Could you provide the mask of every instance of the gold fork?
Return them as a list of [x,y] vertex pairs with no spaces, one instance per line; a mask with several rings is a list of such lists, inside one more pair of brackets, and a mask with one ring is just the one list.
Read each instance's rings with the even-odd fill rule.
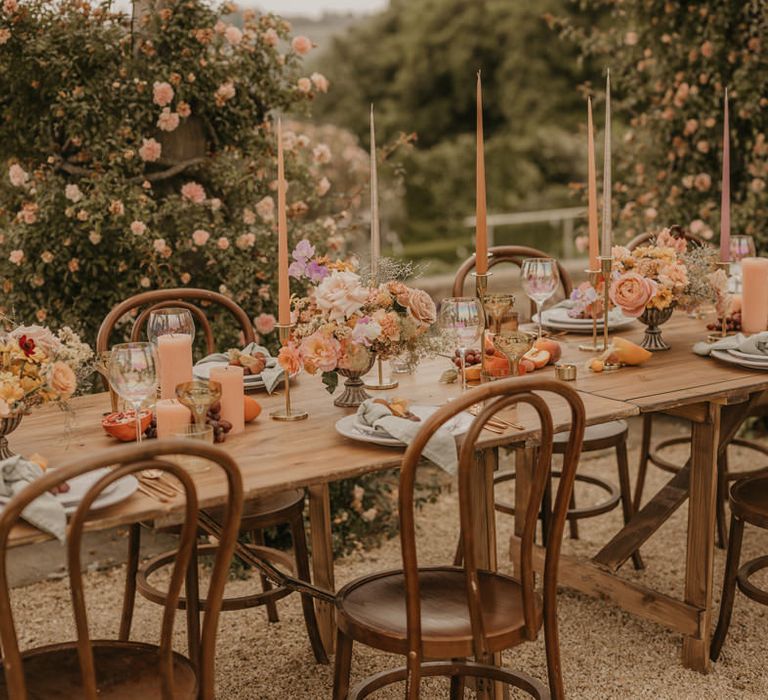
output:
[[[498,416],[491,417],[486,425],[495,425],[496,427],[500,427],[504,429],[511,428],[519,430],[523,430],[524,426],[520,424],[512,422]],[[470,414],[474,416],[478,415],[481,409],[480,404],[476,404],[469,408]]]

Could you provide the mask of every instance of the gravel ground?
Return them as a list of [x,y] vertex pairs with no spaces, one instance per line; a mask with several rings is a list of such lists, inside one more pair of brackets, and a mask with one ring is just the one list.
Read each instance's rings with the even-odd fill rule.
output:
[[[737,594],[732,624],[722,655],[710,676],[684,670],[680,664],[680,637],[656,625],[639,620],[606,603],[564,589],[560,596],[561,647],[568,698],[583,700],[630,698],[720,700],[731,698],[762,700],[768,697],[768,674],[765,669],[768,643],[768,609]],[[297,595],[279,602],[280,623],[268,624],[262,608],[223,614],[218,645],[218,696],[224,700],[314,700],[331,697],[332,667],[315,665],[305,634]],[[17,629],[24,647],[73,638],[68,589],[64,581],[46,581],[14,590]],[[680,597],[684,569],[687,508],[681,508],[642,550],[647,570],[637,573],[627,564],[621,575],[642,581],[660,590]],[[420,557],[423,562],[449,562],[456,542],[457,498],[450,490],[420,513]],[[116,635],[124,572],[121,568],[86,574],[92,638]],[[335,572],[338,586],[362,574],[400,565],[399,541],[393,540],[377,549],[338,560]],[[591,554],[616,531],[621,519],[618,510],[595,519],[582,521],[580,541],[566,541],[565,552]],[[542,637],[504,654],[505,665],[547,679]],[[355,646],[353,679],[399,664],[402,660]],[[140,640],[157,641],[159,626],[158,607],[139,600],[133,634]],[[768,552],[768,532],[749,527],[745,536],[744,557],[751,557]],[[615,477],[615,462],[610,453],[582,461],[582,472]],[[423,698],[447,697],[446,684],[436,681],[423,685]],[[507,560],[505,540],[510,532],[509,518],[498,517],[501,561]],[[651,467],[646,494],[651,494],[664,483],[665,474]],[[715,597],[719,601],[724,556],[718,549],[715,567]],[[637,425],[633,425],[630,456],[633,469],[637,460]],[[402,686],[380,692],[376,698],[402,698]],[[231,591],[250,589],[254,581],[232,581]],[[177,625],[177,647],[184,651],[183,619]],[[737,455],[733,466],[754,467],[746,455]],[[670,435],[685,429],[670,421],[662,431]],[[579,494],[580,503],[589,501],[593,495],[584,491]],[[754,581],[768,587],[767,575]]]

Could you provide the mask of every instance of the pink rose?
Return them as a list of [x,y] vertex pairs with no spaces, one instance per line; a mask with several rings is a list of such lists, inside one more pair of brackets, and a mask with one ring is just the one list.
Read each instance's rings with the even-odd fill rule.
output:
[[224,33],[225,37],[229,43],[235,46],[239,44],[242,40],[243,35],[241,30],[237,27],[231,25],[227,27]]
[[275,202],[271,196],[265,196],[255,205],[256,212],[261,218],[263,220],[268,222],[274,219]]
[[201,204],[205,201],[206,195],[204,188],[198,182],[191,181],[184,184],[181,189],[181,194],[183,198],[195,204]]
[[165,107],[171,103],[175,94],[172,86],[166,82],[155,82],[153,86],[153,102],[160,107]]
[[219,238],[218,239],[216,244],[218,248],[222,250],[226,250],[230,247],[230,243],[228,238],[227,238],[223,236]]
[[27,184],[29,177],[28,173],[18,164],[15,163],[9,167],[9,177],[11,184],[15,187],[22,187]]
[[342,322],[361,309],[368,299],[368,290],[362,286],[360,278],[357,274],[347,271],[335,271],[330,275],[324,278],[315,290],[315,298],[318,308],[327,312],[330,320]]
[[623,311],[626,316],[635,317],[642,315],[649,300],[656,294],[657,286],[656,282],[646,278],[634,272],[626,272],[612,282],[609,291],[611,301]]
[[326,93],[329,88],[329,82],[327,78],[320,73],[316,72],[310,76],[310,78],[315,87],[319,92]]
[[316,163],[321,164],[328,164],[331,160],[331,152],[329,147],[325,144],[320,144],[313,149],[313,158]]
[[236,89],[232,81],[227,81],[218,87],[214,94],[216,105],[220,107],[224,105],[228,101],[235,97],[236,93]]
[[424,324],[431,325],[435,322],[437,313],[435,304],[430,295],[425,291],[418,289],[414,289],[410,291],[407,305],[413,317]]
[[210,233],[205,230],[200,229],[193,231],[192,237],[193,243],[198,246],[204,246],[210,238]]
[[255,245],[256,239],[255,234],[249,232],[241,235],[237,237],[235,244],[237,248],[241,250],[245,250],[251,248]]
[[75,203],[79,202],[83,198],[83,194],[78,185],[74,184],[69,184],[65,186],[65,198]]
[[278,354],[278,362],[283,369],[291,375],[298,373],[301,368],[301,355],[298,348],[293,343],[289,343],[281,348]]
[[191,108],[189,104],[184,101],[180,101],[177,106],[177,111],[179,115],[183,118],[188,118],[191,114]]
[[146,231],[147,227],[142,221],[136,220],[130,224],[130,229],[133,234],[139,236],[143,235]]
[[341,349],[340,344],[335,338],[327,336],[318,331],[303,340],[299,348],[305,367],[310,374],[314,374],[319,370],[322,372],[332,371],[336,369]]
[[144,162],[155,162],[160,158],[162,149],[161,144],[151,137],[150,139],[143,139],[142,145],[139,149],[139,155]]
[[16,249],[11,251],[8,258],[10,262],[18,266],[21,265],[25,257],[24,250]]
[[171,112],[169,107],[164,107],[157,121],[157,126],[160,130],[170,132],[174,131],[179,126],[180,120],[179,113]]
[[279,39],[278,35],[275,29],[270,28],[263,32],[261,36],[263,42],[267,45],[271,47],[275,47],[278,45]]
[[311,93],[312,84],[309,78],[303,77],[298,79],[297,83],[297,87],[299,91],[305,94]]
[[293,38],[291,44],[293,50],[298,54],[302,56],[307,54],[313,47],[313,43],[307,36],[300,35]]
[[49,378],[49,385],[59,395],[61,399],[65,400],[71,397],[75,390],[77,385],[76,378],[74,372],[70,366],[62,362],[55,362],[52,366]]
[[275,329],[276,321],[274,315],[262,313],[254,319],[254,325],[258,333],[265,335],[270,333]]

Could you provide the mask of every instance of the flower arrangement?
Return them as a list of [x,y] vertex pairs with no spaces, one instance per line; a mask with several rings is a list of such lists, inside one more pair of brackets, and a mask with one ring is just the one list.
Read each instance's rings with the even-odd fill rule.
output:
[[575,318],[585,318],[600,317],[603,312],[603,285],[601,280],[595,289],[589,282],[583,282],[573,289],[569,298],[573,302],[572,306],[568,309],[568,316]]
[[80,340],[79,336],[66,326],[55,333],[46,326],[20,326],[0,333],[0,419],[26,413],[32,408],[51,402],[65,403],[75,392],[93,354],[91,348]]
[[314,247],[307,241],[301,241],[294,250],[290,273],[293,277],[310,281],[310,290],[307,296],[294,299],[293,313],[296,324],[291,340],[279,353],[279,362],[286,371],[292,372],[303,366],[311,375],[320,371],[330,393],[334,391],[338,381],[337,370],[364,371],[370,364],[374,355],[387,359],[405,352],[417,352],[428,345],[427,332],[436,320],[436,307],[430,296],[422,290],[409,287],[402,281],[394,280],[367,286],[351,261],[330,262],[327,257],[315,257]]

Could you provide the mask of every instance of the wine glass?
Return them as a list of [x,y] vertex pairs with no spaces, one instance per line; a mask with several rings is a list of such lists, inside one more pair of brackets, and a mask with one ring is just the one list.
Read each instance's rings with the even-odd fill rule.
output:
[[504,354],[509,362],[511,375],[514,376],[519,376],[519,363],[524,354],[530,350],[533,345],[533,340],[530,334],[516,330],[504,330],[494,336],[494,343]]
[[481,339],[485,324],[483,308],[479,300],[474,297],[453,297],[442,300],[440,308],[439,324],[444,333],[451,339],[459,353],[462,378],[462,388],[466,389],[465,357],[467,351],[475,346]]
[[741,260],[746,257],[755,257],[756,251],[754,240],[751,235],[735,235],[730,238],[729,248],[731,265],[730,266],[731,275],[734,281],[734,292],[740,293],[742,285],[742,273]]
[[206,413],[213,404],[220,399],[222,392],[221,382],[210,380],[193,380],[176,385],[175,391],[177,399],[193,413],[196,425],[201,428],[205,425]]
[[187,308],[173,307],[153,309],[150,313],[147,325],[147,336],[149,341],[156,344],[158,336],[173,334],[181,334],[190,335],[194,341],[195,331],[195,327],[192,314]]
[[559,284],[559,275],[556,261],[551,258],[529,258],[523,261],[521,271],[522,285],[527,295],[536,303],[538,323],[538,339],[542,338],[542,304],[551,297],[557,289]]
[[133,407],[135,414],[137,444],[142,438],[141,415],[141,407],[144,401],[155,394],[157,381],[154,352],[150,342],[132,342],[113,346],[110,354],[108,366],[109,382],[119,396]]

